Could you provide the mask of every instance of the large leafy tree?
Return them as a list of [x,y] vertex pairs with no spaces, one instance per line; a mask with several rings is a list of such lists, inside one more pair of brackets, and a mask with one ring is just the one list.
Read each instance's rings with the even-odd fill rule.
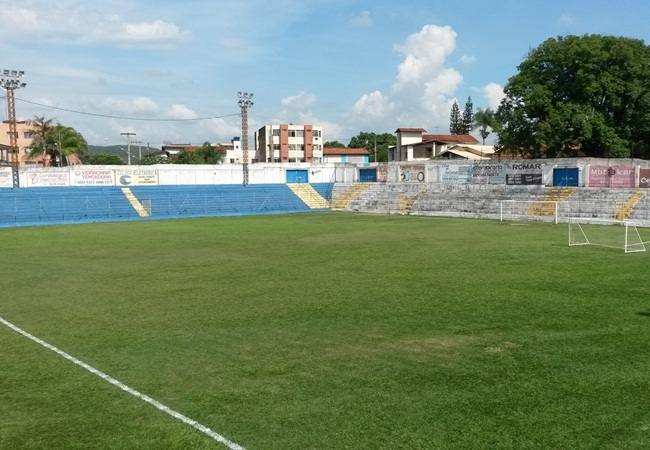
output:
[[479,108],[475,114],[474,112],[473,129],[478,129],[480,136],[481,136],[483,145],[485,145],[485,141],[495,127],[495,121],[494,112],[490,108],[482,109]]
[[346,146],[342,143],[336,140],[334,141],[328,141],[323,144],[323,147],[328,148],[339,148],[344,147]]
[[33,122],[34,139],[30,148],[30,156],[49,155],[51,161],[60,166],[65,166],[69,156],[74,154],[82,158],[86,155],[88,149],[88,145],[84,137],[77,131],[74,128],[65,126],[58,123],[52,127],[52,121],[37,117]]
[[[369,153],[370,161],[377,162],[384,162],[388,161],[388,147],[396,145],[396,136],[390,133],[360,132],[359,134],[351,138],[349,145],[352,148],[366,148]],[[376,159],[375,161],[375,147],[376,149]]]
[[179,154],[174,161],[175,163],[184,164],[219,164],[223,162],[225,152],[222,149],[216,148],[208,142],[205,142],[201,147],[188,151],[184,151]]
[[82,158],[83,164],[96,165],[123,165],[124,163],[122,159],[119,156],[105,153],[96,153],[98,154],[86,155]]
[[497,113],[499,128],[499,146],[504,150],[517,152],[533,157],[591,156],[596,157],[650,157],[650,49],[642,40],[600,35],[559,37],[546,40],[537,48],[532,50],[505,87],[505,96]]

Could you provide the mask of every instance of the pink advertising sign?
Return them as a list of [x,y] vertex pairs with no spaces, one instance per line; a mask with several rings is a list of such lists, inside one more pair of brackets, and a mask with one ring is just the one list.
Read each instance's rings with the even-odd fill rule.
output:
[[635,167],[631,166],[613,165],[609,166],[601,165],[593,165],[589,167],[589,178],[588,187],[630,188],[631,187],[635,187]]

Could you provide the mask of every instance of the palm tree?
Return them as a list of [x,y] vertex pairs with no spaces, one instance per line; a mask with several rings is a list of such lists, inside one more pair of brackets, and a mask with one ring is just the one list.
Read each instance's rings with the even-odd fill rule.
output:
[[43,116],[35,116],[30,123],[31,127],[31,131],[33,134],[33,140],[30,149],[30,156],[35,156],[41,153],[44,157],[47,153],[47,149],[46,136],[48,132],[52,127],[53,119],[47,119]]
[[[51,161],[59,161],[60,166],[67,165],[67,157],[72,154],[76,154],[80,156],[84,155],[87,151],[88,146],[86,141],[81,134],[72,128],[57,123],[55,126],[51,126],[51,121],[34,121],[38,123],[34,140],[31,146],[30,156],[41,155],[49,155]],[[43,135],[39,134],[44,130]]]
[[474,116],[474,128],[479,128],[479,133],[482,137],[483,145],[485,145],[485,141],[491,132],[487,128],[494,130],[495,126],[495,121],[494,112],[489,108],[483,109],[478,109]]

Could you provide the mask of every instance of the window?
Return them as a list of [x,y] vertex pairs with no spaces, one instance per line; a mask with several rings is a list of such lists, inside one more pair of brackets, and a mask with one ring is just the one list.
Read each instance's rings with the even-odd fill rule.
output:
[[274,144],[273,147],[274,150],[280,150],[280,145],[278,144]]
[[296,130],[289,130],[288,132],[288,136],[291,137],[296,137]]
[[33,132],[31,131],[25,131],[23,134],[24,139],[32,139],[33,137]]
[[298,130],[295,132],[297,137],[304,137],[304,130]]
[[234,164],[235,163],[235,159],[233,158],[231,158],[230,161],[231,164]]
[[321,131],[319,130],[313,130],[313,136],[314,138],[318,138],[321,137]]
[[272,136],[280,136],[280,129],[276,128],[272,129]]

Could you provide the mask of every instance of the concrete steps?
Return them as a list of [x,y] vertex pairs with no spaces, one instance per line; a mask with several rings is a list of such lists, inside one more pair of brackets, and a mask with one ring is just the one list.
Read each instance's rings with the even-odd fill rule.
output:
[[330,206],[329,202],[318,193],[310,184],[306,183],[288,183],[287,186],[308,206],[312,209],[322,209],[329,208]]

